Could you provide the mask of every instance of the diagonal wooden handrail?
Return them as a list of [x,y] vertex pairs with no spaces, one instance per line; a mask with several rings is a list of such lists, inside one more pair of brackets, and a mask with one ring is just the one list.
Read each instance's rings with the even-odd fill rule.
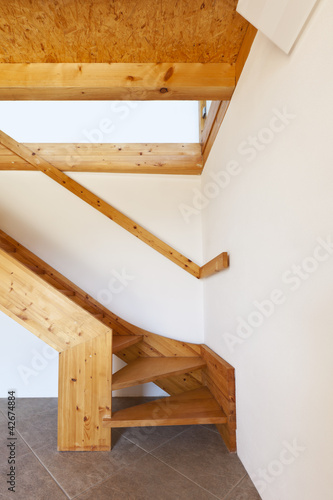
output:
[[[0,131],[0,143],[5,147],[27,162],[47,176],[113,221],[141,240],[195,277],[199,279],[201,276],[201,267],[187,258],[170,246],[112,206],[68,176],[36,153],[24,145],[19,143],[2,131]],[[217,269],[213,266],[211,274],[222,269]],[[209,275],[207,272],[203,277]]]

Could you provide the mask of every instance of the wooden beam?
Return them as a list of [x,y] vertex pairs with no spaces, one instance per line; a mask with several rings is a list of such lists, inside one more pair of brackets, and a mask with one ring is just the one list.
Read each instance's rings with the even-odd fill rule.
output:
[[205,278],[210,276],[216,273],[226,269],[229,267],[229,257],[227,252],[224,252],[219,255],[200,268],[200,278]]
[[236,65],[236,85],[238,82],[240,77],[251,49],[253,43],[258,30],[254,26],[249,24],[242,44],[237,58]]
[[26,161],[36,169],[40,171],[78,197],[145,243],[194,276],[199,279],[200,277],[200,266],[193,262],[125,215],[121,212],[104,201],[87,189],[56,168],[50,163],[30,149],[16,141],[0,130],[0,144],[8,149]]
[[111,413],[112,393],[111,387],[112,369],[112,333],[110,331],[91,340],[70,349],[60,354],[59,361],[59,386],[58,409],[58,451],[109,451],[111,447],[111,431],[102,427],[103,418]]
[[206,121],[207,117],[207,102],[206,100],[202,100],[198,102],[199,126],[199,141],[201,144],[202,140],[202,136]]
[[4,63],[0,65],[0,100],[204,100],[229,100],[235,87],[235,65],[227,63],[113,63],[109,64],[103,63],[32,63],[26,64],[14,63],[10,64]]
[[[91,143],[61,144],[23,144],[40,155],[61,171],[74,172],[86,172],[156,174],[199,175],[203,167],[203,163],[200,144],[165,144],[161,143],[153,144],[101,144]],[[4,147],[0,145],[0,170],[36,170],[29,163]]]
[[205,130],[205,141],[202,145],[203,163],[205,165],[218,133],[227,111],[230,101],[219,101],[213,105],[212,114],[209,122],[211,126]]

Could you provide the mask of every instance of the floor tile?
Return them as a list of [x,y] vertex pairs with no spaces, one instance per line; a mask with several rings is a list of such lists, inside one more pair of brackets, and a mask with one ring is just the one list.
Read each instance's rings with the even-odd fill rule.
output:
[[155,500],[214,500],[215,497],[192,482],[176,472],[150,455],[148,455],[126,468],[122,469],[119,473],[112,475],[109,479],[98,486],[78,496],[76,500],[146,500],[150,499]]
[[7,400],[3,398],[0,398],[0,416],[2,416],[6,415],[7,407]]
[[124,437],[139,446],[145,450],[149,452],[162,445],[188,429],[188,426],[163,426],[161,427],[139,427],[120,429],[119,430]]
[[29,448],[21,437],[17,431],[15,431],[14,436],[10,437],[8,427],[8,422],[6,418],[1,414],[0,421],[0,466],[6,466],[9,455],[9,450],[8,446],[11,441],[15,442],[15,449],[16,457],[19,458],[31,452]]
[[32,452],[18,459],[16,465],[16,489],[14,494],[8,491],[7,479],[8,467],[1,467],[0,472],[0,495],[7,499],[12,498],[16,500],[43,500],[47,499],[58,500],[65,500],[67,497],[48,473],[41,465]]
[[[37,414],[44,413],[57,408],[57,398],[16,398],[16,413],[18,422],[23,419],[35,417]],[[1,397],[0,402],[0,409],[2,412],[6,412],[7,404],[7,399]]]
[[57,408],[43,413],[35,414],[34,418],[19,419],[18,422],[17,427],[20,434],[27,443],[34,451],[41,447],[45,447],[45,445],[55,450],[57,449]]
[[216,426],[217,425],[211,424],[205,424],[202,426],[210,430],[219,434],[219,432]]
[[53,476],[71,498],[75,496],[105,479],[112,474],[116,473],[122,468],[141,458],[147,453],[135,445],[115,432],[113,435],[113,444],[111,452],[57,452],[54,447],[47,446],[37,449],[35,452],[41,462]]
[[224,444],[220,436],[201,426],[194,426],[189,429],[160,447],[152,451],[152,455],[158,458],[215,495],[222,500],[240,480],[245,476],[246,472],[236,454],[230,454]]
[[246,476],[231,492],[224,500],[261,500],[261,498],[249,476]]

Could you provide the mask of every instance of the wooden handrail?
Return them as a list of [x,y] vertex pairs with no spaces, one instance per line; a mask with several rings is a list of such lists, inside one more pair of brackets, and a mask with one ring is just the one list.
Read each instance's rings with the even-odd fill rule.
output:
[[205,271],[201,271],[206,268],[199,266],[141,226],[115,208],[104,201],[54,166],[35,152],[31,150],[24,145],[19,143],[2,131],[0,131],[0,143],[5,147],[30,164],[35,168],[81,199],[148,245],[188,272],[196,278],[206,277],[215,272],[216,269],[209,273],[210,266]]

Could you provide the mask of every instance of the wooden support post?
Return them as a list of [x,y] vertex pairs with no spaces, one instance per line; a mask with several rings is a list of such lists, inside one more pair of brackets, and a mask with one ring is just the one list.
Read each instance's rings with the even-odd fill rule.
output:
[[60,353],[59,370],[58,426],[58,451],[107,451],[111,449],[111,431],[102,427],[102,418],[111,415],[111,402],[112,396],[111,389],[112,367],[112,332],[109,331],[84,343]]

